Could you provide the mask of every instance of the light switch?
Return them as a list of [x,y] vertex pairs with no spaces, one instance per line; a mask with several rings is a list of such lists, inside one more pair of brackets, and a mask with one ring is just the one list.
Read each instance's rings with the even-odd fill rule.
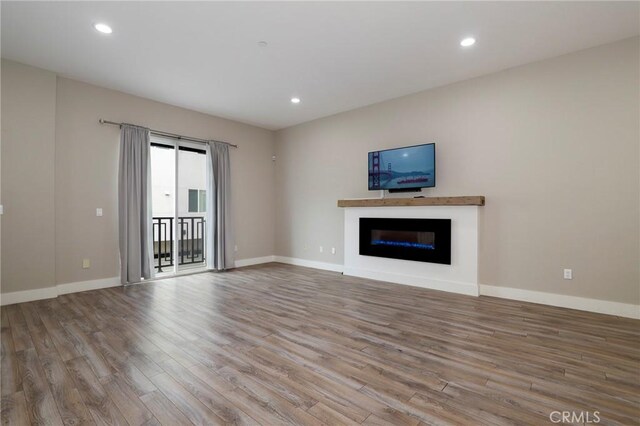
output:
[[87,269],[90,268],[90,259],[83,259],[82,265],[83,269]]
[[97,208],[96,211],[96,216],[98,217],[102,217],[103,215],[103,209],[101,208]]

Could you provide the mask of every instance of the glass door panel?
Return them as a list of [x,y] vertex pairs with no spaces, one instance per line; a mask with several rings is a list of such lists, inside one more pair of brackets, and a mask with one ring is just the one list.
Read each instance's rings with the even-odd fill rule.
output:
[[152,197],[152,210],[154,265],[157,274],[168,273],[175,273],[175,250],[174,244],[175,222],[175,206],[176,202],[175,191],[176,183],[175,165],[176,161],[175,152],[175,144],[173,140],[153,138],[150,152],[151,162]]
[[180,141],[179,146],[177,167],[178,173],[177,233],[178,271],[193,269],[200,269],[206,267],[205,217],[206,213],[206,152],[202,144],[194,144]]

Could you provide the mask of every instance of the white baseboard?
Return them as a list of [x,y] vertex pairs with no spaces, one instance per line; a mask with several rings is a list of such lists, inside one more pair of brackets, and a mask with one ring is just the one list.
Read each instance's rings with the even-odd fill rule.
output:
[[312,268],[332,271],[337,272],[342,272],[344,268],[343,265],[316,261],[308,260],[304,259],[287,257],[281,256],[274,256],[274,261],[276,262]]
[[480,284],[480,294],[483,295],[547,305],[580,310],[629,318],[640,319],[640,305],[636,305],[617,302],[599,300],[574,296],[564,295],[520,289],[487,285]]
[[473,296],[478,296],[478,288],[477,284],[472,283],[438,280],[412,275],[408,275],[389,272],[375,271],[358,268],[344,268],[344,275],[355,276],[375,280],[389,282],[417,287],[450,292]]
[[270,263],[275,261],[275,256],[271,255],[273,256],[268,256],[253,258],[236,260],[234,263],[236,268],[241,267],[249,266],[259,264]]
[[3,306],[18,303],[54,298],[60,295],[104,288],[118,286],[120,285],[120,277],[111,277],[113,278],[100,279],[87,281],[59,284],[54,286],[38,289],[13,292],[0,294],[0,305]]
[[60,284],[56,286],[59,295],[91,290],[95,290],[105,288],[119,286],[121,286],[120,277],[113,277],[109,278],[86,281]]
[[8,293],[4,293],[0,294],[0,305],[2,306],[38,300],[54,298],[58,296],[56,286],[31,290],[19,291]]

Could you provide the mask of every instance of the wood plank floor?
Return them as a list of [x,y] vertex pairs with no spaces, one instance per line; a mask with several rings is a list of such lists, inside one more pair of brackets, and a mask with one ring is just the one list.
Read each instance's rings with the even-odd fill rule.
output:
[[[205,273],[132,286],[72,294],[48,300],[12,305],[1,308],[1,383],[3,424],[116,424],[144,425],[216,424],[381,425],[470,424],[547,424],[552,411],[597,414],[601,424],[638,424],[640,409],[640,321],[485,297],[476,298],[342,276],[335,273],[272,263],[219,274]],[[574,423],[586,423],[589,417],[573,418]]]

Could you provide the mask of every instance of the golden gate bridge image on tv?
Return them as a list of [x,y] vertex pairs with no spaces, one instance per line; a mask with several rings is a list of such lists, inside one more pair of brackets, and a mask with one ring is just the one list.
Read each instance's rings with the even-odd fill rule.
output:
[[[371,153],[371,163],[369,171],[370,189],[397,188],[401,188],[405,185],[412,186],[419,186],[415,184],[429,183],[431,173],[426,172],[407,176],[407,173],[394,173],[392,167],[392,163],[388,161],[386,169],[381,166],[380,151],[375,151]],[[393,177],[398,174],[402,176]]]

